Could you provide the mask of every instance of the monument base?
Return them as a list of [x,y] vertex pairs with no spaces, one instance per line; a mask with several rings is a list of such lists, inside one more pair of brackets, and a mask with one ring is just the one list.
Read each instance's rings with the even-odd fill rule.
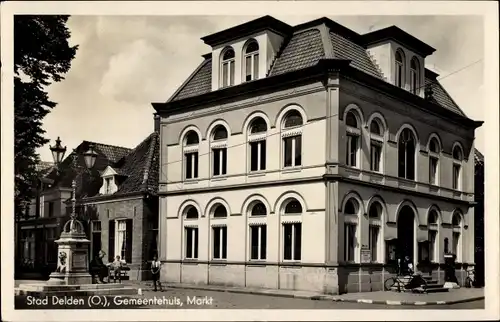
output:
[[64,274],[64,273],[53,272],[49,277],[47,284],[52,285],[75,285],[88,284],[92,284],[92,278],[90,274],[84,272],[72,273],[68,273]]
[[457,289],[461,287],[455,282],[445,282],[445,285],[444,283],[443,288],[452,289]]

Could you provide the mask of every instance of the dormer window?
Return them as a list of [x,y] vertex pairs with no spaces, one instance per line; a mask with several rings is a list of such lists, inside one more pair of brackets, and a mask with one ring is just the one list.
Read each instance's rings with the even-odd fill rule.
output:
[[413,57],[411,61],[410,68],[410,90],[413,94],[417,94],[419,91],[419,86],[420,88],[419,81],[420,77],[419,75],[420,67],[417,58]]
[[245,81],[249,81],[253,80],[258,79],[259,75],[258,76],[259,62],[259,48],[258,44],[255,40],[251,40],[247,45],[245,51]]
[[222,87],[225,87],[234,85],[235,61],[235,53],[233,49],[229,47],[224,50],[222,54],[221,71]]
[[404,86],[404,55],[401,50],[397,50],[395,54],[395,85],[398,87],[403,88]]
[[112,178],[110,177],[106,178],[105,179],[105,194],[111,194],[111,186]]

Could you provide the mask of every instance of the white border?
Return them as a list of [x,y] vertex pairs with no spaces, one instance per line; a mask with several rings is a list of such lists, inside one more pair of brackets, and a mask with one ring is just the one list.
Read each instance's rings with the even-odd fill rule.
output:
[[372,1],[368,6],[366,1],[332,1],[310,2],[268,1],[264,3],[227,1],[219,2],[202,1],[196,2],[163,2],[149,1],[133,2],[129,1],[119,2],[63,2],[28,1],[24,2],[3,2],[1,6],[1,50],[2,70],[1,95],[2,101],[1,118],[2,174],[1,178],[2,208],[2,263],[13,263],[13,231],[14,217],[6,215],[12,213],[13,203],[13,132],[12,111],[13,91],[12,58],[13,13],[20,13],[98,15],[256,15],[300,15],[321,17],[330,14],[337,15],[480,15],[484,17],[485,40],[484,101],[485,115],[488,119],[484,126],[488,134],[488,148],[483,151],[486,160],[485,179],[485,214],[485,224],[488,228],[485,235],[486,269],[486,310],[418,310],[414,311],[386,310],[337,310],[333,313],[326,310],[230,310],[230,314],[224,310],[142,310],[128,310],[126,314],[118,314],[114,311],[84,310],[84,314],[77,314],[72,310],[42,311],[13,311],[13,265],[2,265],[2,315],[5,320],[81,321],[98,320],[119,321],[150,320],[250,320],[348,320],[354,317],[358,320],[389,320],[406,319],[465,320],[498,319],[499,281],[498,277],[499,213],[498,201],[499,189],[498,181],[499,155],[498,56],[498,6],[497,2],[475,1]]

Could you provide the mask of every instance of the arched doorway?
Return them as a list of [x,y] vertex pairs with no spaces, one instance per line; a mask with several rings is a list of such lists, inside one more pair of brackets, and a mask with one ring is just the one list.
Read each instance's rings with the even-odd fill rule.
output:
[[415,215],[413,209],[406,205],[402,207],[399,213],[397,221],[397,236],[398,240],[397,253],[397,258],[402,259],[406,256],[410,257],[410,262],[414,262],[414,247],[415,237],[414,239],[415,229],[414,225],[415,223]]

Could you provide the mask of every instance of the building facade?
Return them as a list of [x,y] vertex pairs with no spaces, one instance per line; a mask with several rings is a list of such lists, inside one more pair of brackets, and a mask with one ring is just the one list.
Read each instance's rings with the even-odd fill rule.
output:
[[111,263],[117,255],[126,262],[129,268],[128,279],[135,280],[142,280],[148,278],[149,270],[145,262],[149,260],[157,253],[158,220],[158,199],[157,195],[158,179],[158,172],[159,136],[157,132],[153,132],[136,147],[116,162],[107,165],[100,173],[93,190],[89,190],[82,200],[85,217],[89,219],[90,258],[96,257],[101,249],[107,254],[105,258]]
[[169,282],[320,291],[333,294],[383,289],[383,280],[393,274],[396,259],[409,256],[416,266],[442,280],[443,253],[457,254],[459,274],[474,261],[474,131],[481,123],[467,118],[436,79],[438,75],[425,68],[425,57],[435,52],[433,48],[396,27],[391,27],[362,35],[324,18],[293,27],[267,16],[202,38],[213,50],[166,103],[152,103],[160,117],[160,172],[159,176],[160,238],[160,259],[164,261],[162,278]]

